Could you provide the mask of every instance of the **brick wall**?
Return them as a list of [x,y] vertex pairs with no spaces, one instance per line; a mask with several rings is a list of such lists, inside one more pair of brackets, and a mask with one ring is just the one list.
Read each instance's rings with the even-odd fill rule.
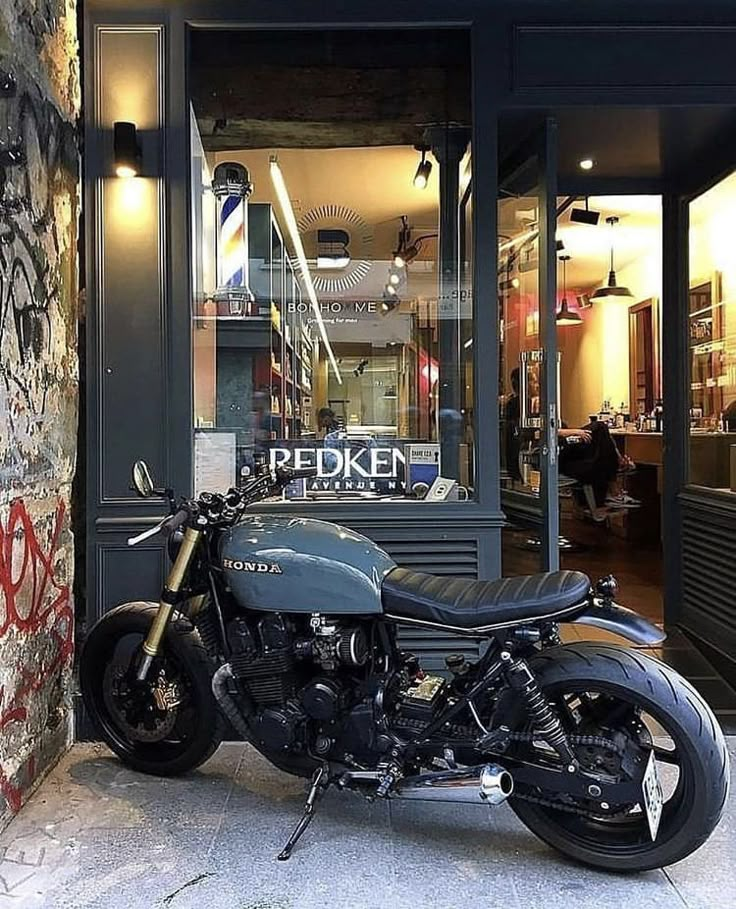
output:
[[71,737],[71,670],[73,643],[73,542],[70,526],[70,498],[76,451],[78,382],[77,334],[78,310],[77,257],[77,222],[79,210],[79,173],[76,121],[79,111],[79,77],[76,0],[0,0],[0,828],[20,807],[32,788],[68,745]]

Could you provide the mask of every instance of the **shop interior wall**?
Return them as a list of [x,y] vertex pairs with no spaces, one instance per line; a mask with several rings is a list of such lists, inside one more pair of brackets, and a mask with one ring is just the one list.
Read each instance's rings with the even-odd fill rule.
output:
[[661,299],[662,275],[661,246],[648,252],[616,271],[619,283],[630,288],[634,297],[623,300],[603,300],[582,311],[583,327],[561,327],[558,332],[558,345],[561,356],[561,417],[571,427],[584,426],[588,421],[589,415],[598,413],[604,400],[608,400],[613,408],[618,408],[621,403],[630,405],[629,350],[629,307],[650,298]]

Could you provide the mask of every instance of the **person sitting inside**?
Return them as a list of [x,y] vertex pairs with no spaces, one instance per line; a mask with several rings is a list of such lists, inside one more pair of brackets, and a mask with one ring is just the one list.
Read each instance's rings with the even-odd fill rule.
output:
[[591,515],[596,522],[603,522],[608,515],[608,508],[635,508],[641,504],[624,492],[617,495],[610,490],[620,470],[631,470],[634,466],[630,459],[621,455],[611,435],[607,424],[597,420],[592,420],[582,429],[560,429],[559,434],[560,441],[559,466],[560,473],[592,488],[595,508],[591,507]]

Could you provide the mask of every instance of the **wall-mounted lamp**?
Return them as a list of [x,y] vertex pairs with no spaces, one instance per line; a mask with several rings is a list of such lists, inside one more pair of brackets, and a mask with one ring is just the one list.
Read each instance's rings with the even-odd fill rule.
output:
[[414,175],[413,182],[414,187],[421,189],[425,189],[427,185],[432,168],[432,163],[425,157],[429,150],[429,146],[423,145],[418,145],[414,147],[421,153],[421,160]]
[[141,162],[141,150],[138,140],[136,127],[134,123],[126,121],[116,121],[113,125],[113,138],[115,170],[118,177],[128,178],[137,176],[140,170]]

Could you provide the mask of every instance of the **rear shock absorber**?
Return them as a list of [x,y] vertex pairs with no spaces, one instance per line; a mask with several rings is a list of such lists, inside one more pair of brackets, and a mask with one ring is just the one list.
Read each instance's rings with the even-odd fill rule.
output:
[[517,692],[526,705],[534,733],[552,747],[566,763],[569,769],[577,769],[577,760],[573,751],[568,742],[566,733],[556,712],[541,690],[526,661],[511,658],[506,669],[506,677],[511,688]]

